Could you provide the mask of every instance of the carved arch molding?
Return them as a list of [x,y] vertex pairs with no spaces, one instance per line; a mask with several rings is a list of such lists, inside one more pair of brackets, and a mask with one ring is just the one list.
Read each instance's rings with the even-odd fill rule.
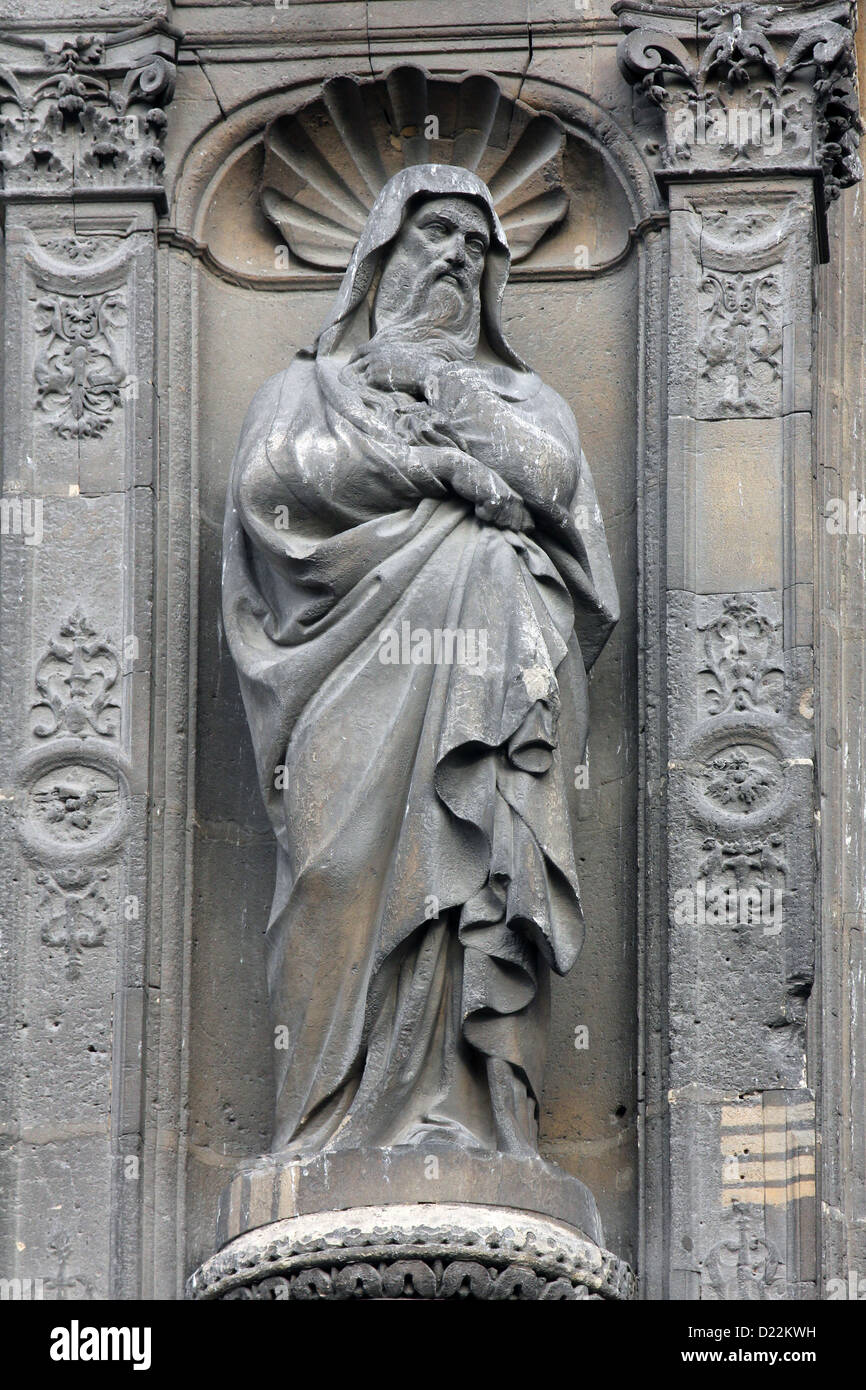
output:
[[472,168],[488,184],[512,249],[513,274],[528,266],[567,276],[602,273],[621,264],[657,203],[648,172],[630,141],[598,105],[579,94],[537,82],[521,101],[509,96],[500,81],[480,71],[454,77],[434,76],[421,67],[403,64],[378,79],[338,75],[312,90],[299,90],[293,103],[283,94],[254,101],[188,152],[173,202],[174,231],[162,230],[160,239],[193,252],[216,274],[252,288],[277,288],[311,272],[333,276],[344,269],[371,205],[383,184],[402,167],[427,161]]

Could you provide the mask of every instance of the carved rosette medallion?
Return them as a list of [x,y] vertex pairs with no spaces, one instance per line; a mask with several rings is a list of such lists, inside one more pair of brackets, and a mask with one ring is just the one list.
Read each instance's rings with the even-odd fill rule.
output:
[[46,749],[35,749],[20,762],[18,778],[21,789],[16,799],[20,805],[17,832],[28,854],[44,864],[92,862],[111,856],[121,843],[127,827],[130,806],[129,768],[116,748],[96,746],[67,738],[50,743]]
[[79,761],[64,764],[60,770],[49,770],[36,779],[30,789],[30,819],[44,833],[69,844],[80,844],[104,832],[116,820],[121,793],[117,776],[112,776],[100,768]]
[[783,776],[778,758],[760,746],[743,744],[729,746],[715,755],[702,771],[703,793],[714,806],[729,813],[747,816],[758,810],[763,809],[777,797]]

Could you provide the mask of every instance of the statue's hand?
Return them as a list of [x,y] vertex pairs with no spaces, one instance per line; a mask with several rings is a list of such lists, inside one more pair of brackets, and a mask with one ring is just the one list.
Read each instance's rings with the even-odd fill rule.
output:
[[442,362],[426,347],[410,343],[371,339],[353,354],[350,363],[366,385],[375,389],[406,392],[419,398],[424,398],[431,380]]
[[449,485],[456,493],[474,506],[476,515],[481,521],[505,529],[527,532],[533,529],[532,517],[519,495],[494,471],[471,456],[456,448],[430,447],[417,450],[427,468],[438,478]]
[[500,481],[502,492],[475,505],[475,513],[479,520],[496,526],[501,529],[509,529],[519,532],[529,532],[534,528],[531,515],[517,494],[512,491],[505,483]]

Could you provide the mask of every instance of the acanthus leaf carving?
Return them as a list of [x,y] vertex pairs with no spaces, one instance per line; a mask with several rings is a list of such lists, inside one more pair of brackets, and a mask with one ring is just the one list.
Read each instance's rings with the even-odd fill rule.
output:
[[108,739],[116,737],[119,706],[112,693],[120,672],[120,665],[116,652],[106,637],[101,635],[80,610],[76,609],[61,626],[58,637],[51,639],[36,668],[35,683],[40,697],[31,708],[48,716],[35,725],[33,732],[38,738],[47,738],[66,732],[83,738],[92,733]]
[[72,981],[80,975],[83,951],[104,946],[110,921],[110,904],[103,890],[109,875],[108,869],[77,867],[68,869],[41,870],[34,877],[42,892],[36,907],[36,916],[41,922],[40,940],[48,947],[62,950],[66,957],[66,976]]
[[44,76],[32,70],[33,41],[14,40],[27,48],[27,61],[17,76],[8,66],[0,72],[0,167],[6,189],[40,184],[106,187],[134,185],[161,193],[160,182],[165,159],[162,146],[166,123],[164,107],[171,101],[175,86],[174,39],[163,25],[153,33],[154,50],[144,57],[121,36],[78,35],[55,46],[47,39],[41,45]]
[[768,17],[767,9],[742,5],[709,7],[699,13],[699,23],[702,29],[712,35],[700,61],[699,74],[705,83],[712,77],[722,80],[731,94],[736,86],[749,84],[755,67],[764,71],[775,82],[781,69],[775,54],[761,27]]
[[34,368],[37,405],[49,415],[52,428],[62,438],[98,437],[105,431],[121,398],[121,389],[127,376],[114,334],[125,325],[126,307],[122,294],[113,290],[95,294],[41,295],[35,306],[35,333],[45,340],[37,355]]
[[779,624],[760,612],[756,600],[750,597],[728,596],[723,603],[721,612],[698,630],[704,634],[705,663],[698,673],[704,680],[703,697],[709,716],[760,710],[776,713],[781,709],[784,690],[784,669],[778,643]]
[[641,90],[655,104],[664,107],[670,104],[672,93],[681,90],[696,91],[696,77],[693,60],[685,46],[676,36],[655,29],[634,29],[621,41],[618,51],[618,61],[625,77]]
[[[771,7],[730,4],[714,6],[699,12],[697,29],[688,34],[669,10],[621,2],[613,6],[626,33],[617,53],[622,75],[665,111],[665,141],[659,149],[660,166],[667,171],[688,168],[776,167],[782,158],[787,165],[796,162],[810,173],[816,159],[822,170],[825,205],[863,176],[857,148],[862,130],[855,74],[855,59],[850,7],[840,3],[834,17]],[[718,130],[728,130],[729,139],[717,138]],[[772,130],[762,128],[770,113]]]

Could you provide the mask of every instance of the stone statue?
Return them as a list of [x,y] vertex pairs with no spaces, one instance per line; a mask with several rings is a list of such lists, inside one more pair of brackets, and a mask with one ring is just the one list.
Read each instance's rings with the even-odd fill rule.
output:
[[508,346],[500,319],[510,254],[487,188],[475,175],[458,167],[421,164],[389,180],[371,211],[334,305],[316,343],[260,389],[248,411],[233,468],[224,537],[224,618],[252,733],[263,794],[279,845],[277,880],[266,942],[273,1025],[284,1028],[289,1046],[278,1050],[274,1152],[289,1160],[333,1151],[411,1146],[534,1157],[546,1038],[550,972],[567,973],[578,955],[584,930],[571,833],[576,768],[584,764],[588,725],[586,676],[617,620],[617,597],[593,484],[570,409]]

